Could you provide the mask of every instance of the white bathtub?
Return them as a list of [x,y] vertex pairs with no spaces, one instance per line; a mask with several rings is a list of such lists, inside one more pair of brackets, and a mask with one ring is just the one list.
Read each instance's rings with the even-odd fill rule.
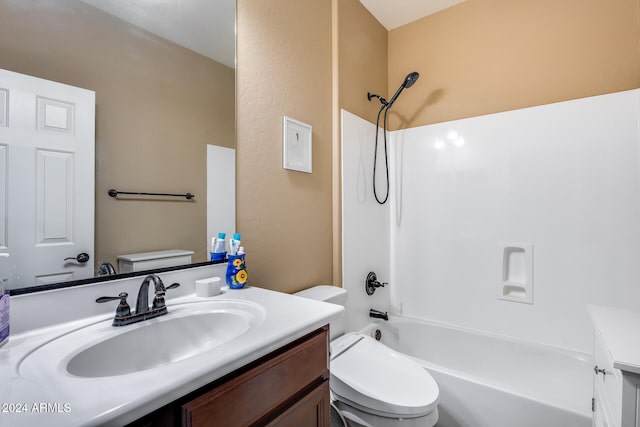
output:
[[408,317],[391,316],[389,321],[372,323],[361,331],[375,337],[375,330],[381,330],[381,342],[411,357],[425,367],[438,383],[440,389],[439,420],[437,427],[587,427],[591,426],[592,370],[591,356],[584,354],[516,340]]

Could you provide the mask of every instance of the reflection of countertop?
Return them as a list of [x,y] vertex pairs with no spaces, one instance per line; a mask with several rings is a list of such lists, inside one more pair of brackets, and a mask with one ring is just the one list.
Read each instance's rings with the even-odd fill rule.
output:
[[589,305],[588,310],[596,331],[600,333],[606,344],[607,349],[613,362],[613,367],[625,371],[637,374],[640,374],[640,339],[638,339],[640,331],[640,313],[623,309],[605,306]]
[[[261,305],[266,311],[266,319],[245,334],[212,350],[172,364],[131,374],[99,378],[82,378],[70,376],[61,365],[56,369],[45,368],[39,381],[21,377],[18,367],[23,358],[47,342],[81,327],[99,322],[109,325],[113,316],[103,314],[46,327],[25,331],[11,337],[9,343],[0,348],[0,427],[41,426],[124,425],[190,392],[215,380],[328,323],[343,311],[343,307],[253,287],[238,290],[227,290],[220,295],[206,300],[223,299],[248,300]],[[172,304],[204,301],[190,293],[167,302],[170,317]],[[122,351],[135,351],[128,348]],[[52,358],[61,356],[52,354]]]

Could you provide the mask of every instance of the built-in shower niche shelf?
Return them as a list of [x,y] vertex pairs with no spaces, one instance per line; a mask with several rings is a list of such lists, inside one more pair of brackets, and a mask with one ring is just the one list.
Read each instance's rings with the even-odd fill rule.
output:
[[502,299],[524,299],[527,294],[527,290],[523,285],[519,284],[514,284],[511,283],[507,284],[503,284],[502,289]]
[[502,300],[533,304],[533,245],[530,243],[499,243],[498,248],[499,270],[499,276],[497,294],[497,298]]

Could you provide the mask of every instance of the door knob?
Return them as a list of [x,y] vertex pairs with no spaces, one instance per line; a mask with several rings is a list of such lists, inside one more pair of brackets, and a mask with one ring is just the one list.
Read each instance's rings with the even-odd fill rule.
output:
[[72,260],[76,261],[81,264],[87,263],[88,262],[90,258],[89,254],[83,252],[83,253],[78,254],[76,257],[68,257],[63,260],[65,261]]

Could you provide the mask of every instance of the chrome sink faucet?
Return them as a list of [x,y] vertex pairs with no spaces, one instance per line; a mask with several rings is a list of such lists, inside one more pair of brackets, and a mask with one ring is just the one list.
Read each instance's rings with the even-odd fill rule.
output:
[[[116,297],[101,297],[96,300],[97,304],[120,299],[112,325],[115,326],[122,326],[161,316],[167,313],[164,296],[167,290],[179,287],[180,283],[175,283],[165,288],[161,278],[154,274],[145,277],[139,289],[136,301],[136,311],[132,314],[126,299],[129,295],[125,292],[121,293]],[[148,300],[149,286],[152,281],[154,285],[155,294],[151,308],[149,307]]]

